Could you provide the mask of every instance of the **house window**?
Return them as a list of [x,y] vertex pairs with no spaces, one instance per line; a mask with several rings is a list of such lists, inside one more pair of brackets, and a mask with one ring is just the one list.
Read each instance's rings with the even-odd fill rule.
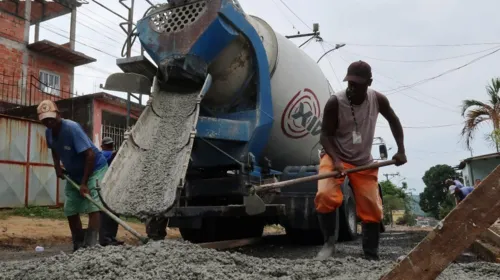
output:
[[45,71],[40,71],[40,78],[39,76],[40,84],[40,90],[45,93],[47,93],[53,95],[60,96],[60,76],[56,74]]

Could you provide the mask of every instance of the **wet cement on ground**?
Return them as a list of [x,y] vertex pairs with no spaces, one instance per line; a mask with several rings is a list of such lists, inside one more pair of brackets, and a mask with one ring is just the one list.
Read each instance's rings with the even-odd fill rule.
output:
[[[368,261],[349,255],[345,255],[338,251],[335,257],[325,261],[317,261],[308,257],[289,258],[287,250],[282,250],[282,258],[260,258],[237,252],[222,252],[211,249],[203,249],[196,245],[181,241],[167,240],[169,241],[153,242],[143,246],[133,247],[128,246],[116,247],[100,247],[79,251],[71,255],[63,254],[41,260],[34,260],[19,262],[0,263],[0,279],[97,279],[102,280],[113,279],[249,279],[377,279],[392,268],[395,262],[387,259],[378,262]],[[500,265],[488,263],[477,262],[468,264],[451,264],[437,279],[461,280],[466,279],[500,279]],[[343,244],[338,244],[342,251],[346,249]],[[317,252],[318,247],[311,251]]]
[[153,97],[152,106],[148,107],[132,130],[131,136],[121,148],[114,161],[108,176],[103,182],[103,198],[108,206],[115,211],[121,214],[145,218],[151,216],[160,215],[165,212],[174,204],[176,192],[184,175],[184,165],[188,163],[192,145],[190,145],[190,134],[193,130],[197,115],[196,111],[198,92],[188,93],[169,93],[161,92]]

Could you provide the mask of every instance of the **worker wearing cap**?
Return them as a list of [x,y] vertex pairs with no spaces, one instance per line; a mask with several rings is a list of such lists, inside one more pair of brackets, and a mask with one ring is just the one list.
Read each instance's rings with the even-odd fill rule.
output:
[[465,197],[469,195],[474,189],[473,187],[460,187],[455,185],[451,185],[450,187],[449,185],[449,190],[450,194],[454,195],[456,204],[457,206],[463,199],[464,201]]
[[[124,243],[121,241],[117,241],[116,237],[118,230],[118,223],[111,218],[105,213],[101,212],[100,219],[101,223],[99,235],[99,242],[101,246],[116,245],[121,245]],[[110,165],[116,155],[116,151],[114,149],[114,140],[110,137],[103,137],[101,147],[103,156],[106,158],[108,165]],[[114,214],[119,217],[115,212]]]
[[[49,100],[44,100],[39,105],[37,109],[39,120],[47,127],[46,132],[46,137],[47,145],[51,150],[56,173],[59,178],[64,178],[61,161],[70,179],[79,184],[80,192],[67,181],[64,191],[65,198],[64,209],[64,213],[68,220],[73,240],[74,249],[75,251],[82,247],[87,247],[96,245],[99,228],[99,215],[100,209],[84,197],[84,194],[89,194],[94,200],[99,201],[99,197],[96,188],[96,180],[102,180],[108,167],[106,160],[100,151],[97,149],[78,123],[61,117],[57,107],[55,103]],[[89,214],[89,219],[88,228],[84,231],[81,223],[80,214]]]
[[[334,254],[336,238],[336,217],[335,213],[342,204],[343,198],[341,187],[345,177],[344,169],[348,169],[373,163],[371,154],[376,124],[379,113],[388,121],[398,147],[398,151],[393,157],[398,166],[407,163],[404,145],[403,128],[397,116],[391,107],[387,98],[380,93],[369,88],[372,83],[371,67],[366,62],[358,61],[353,63],[348,67],[345,79],[348,83],[347,89],[337,93],[329,99],[324,109],[320,141],[325,152],[321,157],[319,170],[320,174],[339,170],[339,176],[318,181],[318,189],[315,199],[315,205],[325,243],[316,258],[322,260]],[[355,197],[357,214],[362,221],[362,229],[363,233],[362,244],[365,258],[373,260],[379,260],[378,250],[380,231],[380,224],[383,216],[381,200],[378,185],[378,168],[354,173],[348,175]]]

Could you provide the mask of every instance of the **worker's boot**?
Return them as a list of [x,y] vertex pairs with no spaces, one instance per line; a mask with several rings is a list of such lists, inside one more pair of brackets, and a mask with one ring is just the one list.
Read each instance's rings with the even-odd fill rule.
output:
[[85,229],[79,229],[81,230],[75,233],[72,232],[73,249],[73,253],[74,252],[83,247],[84,243],[85,233]]
[[116,236],[118,231],[118,223],[117,223],[106,214],[103,212],[101,212],[100,218],[99,241],[99,245],[104,246],[112,245],[112,246],[125,244],[123,242],[116,240]]
[[380,223],[362,223],[362,232],[363,234],[362,243],[364,254],[364,258],[368,260],[379,260],[378,252],[380,233]]
[[322,213],[318,213],[318,219],[321,231],[323,235],[324,241],[324,245],[318,253],[316,257],[317,260],[324,260],[330,257],[334,253],[335,249],[335,243],[337,239],[336,230],[336,215],[335,211],[328,213],[324,214]]
[[93,229],[87,228],[85,234],[84,242],[84,246],[85,248],[92,247],[98,244],[98,231]]

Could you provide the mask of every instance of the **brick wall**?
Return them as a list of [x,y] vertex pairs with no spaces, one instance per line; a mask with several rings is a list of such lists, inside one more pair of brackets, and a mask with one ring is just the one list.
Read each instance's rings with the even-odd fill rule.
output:
[[24,19],[11,15],[0,10],[0,36],[17,42],[24,42],[24,31],[25,23]]
[[71,93],[71,79],[73,72],[73,66],[53,59],[49,57],[30,52],[30,59],[29,76],[33,75],[35,78],[30,78],[28,82],[30,84],[29,89],[39,103],[43,98],[42,94],[35,94],[39,89],[39,83],[36,78],[40,78],[39,77],[40,70],[46,71],[53,74],[59,75],[60,79],[60,98],[70,98],[72,94]]

